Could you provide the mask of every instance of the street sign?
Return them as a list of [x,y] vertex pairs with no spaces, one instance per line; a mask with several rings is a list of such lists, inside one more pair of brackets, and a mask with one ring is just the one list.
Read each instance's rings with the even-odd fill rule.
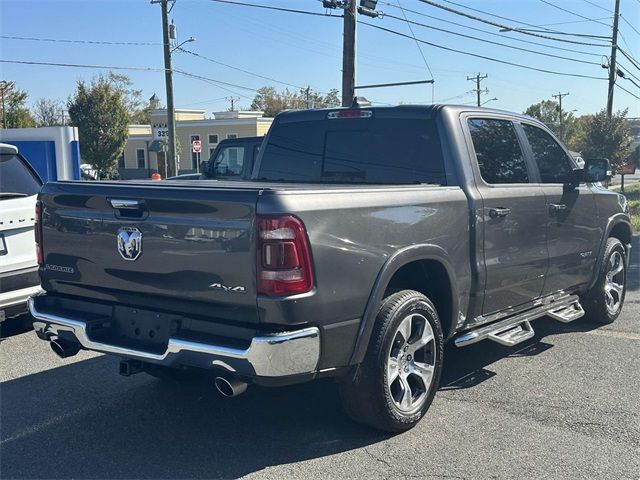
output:
[[194,140],[192,143],[192,151],[195,153],[200,153],[201,151],[201,141],[199,140]]
[[153,129],[153,139],[156,140],[161,140],[168,139],[168,134],[169,132],[167,127],[156,127],[154,128]]

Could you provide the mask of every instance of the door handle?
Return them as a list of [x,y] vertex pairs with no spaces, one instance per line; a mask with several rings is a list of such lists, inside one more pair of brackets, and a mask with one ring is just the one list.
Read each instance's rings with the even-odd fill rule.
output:
[[496,219],[494,218],[504,217],[510,214],[512,211],[508,208],[498,207],[494,207],[496,208],[490,208],[489,213],[490,217]]
[[118,209],[141,209],[144,205],[144,200],[119,199],[113,198],[108,200],[113,208]]
[[552,214],[556,214],[560,212],[564,211],[568,208],[565,204],[551,203],[553,204],[549,204],[550,213]]

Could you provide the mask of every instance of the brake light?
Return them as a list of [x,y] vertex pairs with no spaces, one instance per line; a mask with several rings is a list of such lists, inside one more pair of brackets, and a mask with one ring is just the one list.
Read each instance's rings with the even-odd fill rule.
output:
[[313,274],[311,264],[310,250],[304,225],[300,220],[292,216],[257,216],[257,289],[259,294],[271,296],[284,296],[309,292],[313,287]]
[[36,256],[37,262],[40,267],[44,265],[43,253],[42,248],[42,205],[41,201],[37,201],[35,208],[35,219],[34,230],[35,236]]
[[327,114],[327,119],[352,118],[371,118],[373,114],[372,110],[349,109],[347,110],[342,110],[332,111]]

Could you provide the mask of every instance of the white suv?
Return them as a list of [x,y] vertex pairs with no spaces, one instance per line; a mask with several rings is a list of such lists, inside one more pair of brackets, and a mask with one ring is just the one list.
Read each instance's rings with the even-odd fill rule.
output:
[[24,158],[18,152],[16,146],[0,143],[0,322],[23,313],[27,312],[26,299],[40,290],[34,236],[34,218],[37,196],[42,184],[41,180]]

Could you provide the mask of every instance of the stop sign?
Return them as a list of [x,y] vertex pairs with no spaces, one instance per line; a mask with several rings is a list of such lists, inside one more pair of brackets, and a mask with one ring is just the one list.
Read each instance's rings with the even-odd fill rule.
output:
[[192,143],[192,151],[195,153],[200,153],[201,151],[201,141],[199,140],[194,140]]

